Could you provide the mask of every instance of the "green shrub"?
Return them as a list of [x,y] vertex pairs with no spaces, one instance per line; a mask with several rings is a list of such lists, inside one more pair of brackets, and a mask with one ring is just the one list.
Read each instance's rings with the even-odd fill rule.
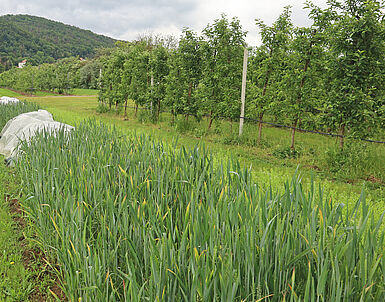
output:
[[240,137],[238,133],[239,132],[235,133],[232,133],[222,138],[222,143],[229,145],[243,145],[251,147],[262,147],[269,148],[271,147],[271,143],[264,139],[262,139],[259,143],[257,137],[252,134],[254,133],[248,134],[250,133],[243,133]]
[[108,106],[102,103],[99,103],[96,109],[96,112],[101,114],[103,113],[107,113],[109,110]]
[[279,158],[283,159],[288,158],[297,158],[301,156],[302,154],[302,153],[299,147],[295,148],[297,149],[293,149],[288,146],[286,147],[279,147],[273,150],[272,154],[276,157]]
[[180,133],[187,133],[193,131],[196,126],[196,122],[191,120],[186,120],[185,116],[180,118],[176,119],[175,126],[176,131]]
[[207,132],[207,129],[203,128],[198,123],[195,128],[193,130],[193,132],[192,130],[194,136],[198,138],[201,138],[205,136]]
[[325,153],[324,158],[325,164],[329,172],[334,174],[339,177],[350,178],[348,179],[357,178],[359,179],[364,177],[367,170],[371,163],[369,149],[367,144],[362,142],[352,141],[345,141],[344,149],[342,149],[337,146],[332,147],[328,149]]
[[150,112],[150,110],[140,109],[137,114],[137,118],[139,122],[144,124],[152,121],[152,116]]

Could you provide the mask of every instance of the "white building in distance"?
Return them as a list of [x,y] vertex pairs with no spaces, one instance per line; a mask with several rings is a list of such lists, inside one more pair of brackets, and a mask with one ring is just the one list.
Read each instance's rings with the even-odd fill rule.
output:
[[24,60],[18,63],[18,68],[22,68],[26,65],[27,61],[28,60]]

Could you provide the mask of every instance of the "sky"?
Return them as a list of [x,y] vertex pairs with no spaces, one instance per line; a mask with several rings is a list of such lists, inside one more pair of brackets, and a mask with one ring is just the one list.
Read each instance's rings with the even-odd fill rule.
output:
[[[292,5],[292,19],[295,26],[305,26],[310,24],[307,15],[307,10],[303,9],[305,0],[239,0],[235,1],[225,0],[139,0],[14,0],[0,0],[0,15],[9,14],[26,14],[39,16],[72,25],[118,39],[130,41],[135,39],[140,35],[150,33],[166,35],[172,35],[179,37],[183,28],[187,27],[199,33],[205,28],[207,24],[212,24],[214,20],[219,18],[223,12],[228,18],[237,17],[240,21],[243,29],[248,32],[246,39],[248,44],[254,46],[260,43],[259,31],[255,23],[256,17],[269,25],[275,21],[285,6]],[[312,0],[315,5],[326,8],[326,0]]]

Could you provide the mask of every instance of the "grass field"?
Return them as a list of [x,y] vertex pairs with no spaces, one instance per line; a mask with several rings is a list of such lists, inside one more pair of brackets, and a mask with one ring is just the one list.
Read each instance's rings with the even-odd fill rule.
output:
[[95,89],[88,89],[74,88],[71,92],[72,95],[80,95],[78,96],[85,95],[97,95],[99,91]]
[[[252,172],[259,183],[266,184],[282,185],[282,180],[290,178],[299,169],[304,187],[308,186],[312,177],[336,200],[349,204],[355,202],[359,197],[364,187],[368,201],[378,215],[385,209],[383,205],[385,198],[385,189],[383,184],[385,169],[385,159],[383,155],[385,151],[385,145],[366,145],[372,157],[369,165],[363,166],[358,162],[354,173],[358,175],[362,169],[362,177],[357,177],[351,173],[342,171],[339,176],[322,167],[326,151],[331,150],[337,145],[335,139],[327,137],[305,133],[297,133],[297,148],[303,150],[303,155],[297,158],[281,158],[272,154],[276,150],[288,145],[290,131],[268,127],[264,128],[265,146],[261,148],[246,144],[226,143],[226,137],[233,138],[238,131],[236,123],[231,128],[228,122],[214,122],[213,129],[208,133],[202,134],[205,127],[205,121],[199,126],[191,122],[189,129],[193,131],[182,131],[178,128],[179,124],[171,125],[166,114],[160,123],[156,124],[141,121],[134,117],[134,112],[130,110],[127,118],[113,113],[96,114],[97,102],[95,97],[58,97],[52,98],[43,98],[32,100],[53,113],[57,119],[70,124],[75,124],[86,118],[94,118],[108,124],[114,125],[125,132],[145,133],[169,143],[173,142],[177,139],[179,146],[192,147],[202,141],[219,160],[234,156],[244,165],[252,168]],[[245,137],[256,137],[253,127],[245,126]],[[366,181],[370,176],[374,176],[374,181]],[[354,146],[358,148],[361,144]]]
[[18,93],[11,90],[6,89],[2,88],[0,88],[0,98],[1,96],[16,97],[22,97],[22,95]]
[[[220,130],[226,127],[224,123],[215,126],[213,132],[199,138],[191,131],[182,131],[166,120],[156,125],[109,114],[95,114],[95,98],[83,97],[48,97],[40,100],[40,105],[54,113],[56,119],[76,124],[77,129],[69,139],[60,134],[54,138],[40,137],[25,149],[19,171],[29,197],[24,204],[37,230],[39,242],[56,256],[62,270],[65,294],[70,300],[103,301],[214,301],[254,301],[273,296],[271,301],[280,301],[286,297],[291,301],[312,300],[338,301],[341,295],[348,300],[360,299],[364,302],[383,298],[383,229],[377,221],[376,205],[382,207],[381,203],[374,199],[376,190],[370,189],[371,199],[359,194],[364,183],[352,185],[341,181],[331,181],[321,172],[315,173],[310,167],[296,172],[297,164],[309,160],[303,157],[285,158],[263,154],[270,149],[222,143]],[[79,124],[80,119],[91,116],[106,123],[90,122]],[[275,129],[268,129],[274,138],[283,134]],[[253,165],[251,175],[244,166]],[[261,156],[250,154],[254,148]],[[208,152],[202,144],[206,144],[213,153]],[[116,125],[114,130],[105,125]]]
[[[278,248],[283,251],[277,254],[265,253],[266,262],[273,254],[277,263],[292,257],[290,250],[303,248],[307,241],[295,236],[303,230],[311,237],[318,232],[306,217],[315,219],[312,223],[319,223],[321,228],[330,227],[343,237],[334,242],[336,236],[328,238],[327,248],[336,243],[336,249],[330,250],[330,257],[346,257],[351,260],[348,250],[353,249],[360,255],[366,250],[361,246],[351,241],[349,235],[345,239],[345,228],[350,229],[353,222],[363,229],[358,234],[369,234],[361,239],[364,244],[370,246],[376,239],[375,222],[384,209],[383,162],[383,147],[378,145],[365,145],[365,153],[360,153],[359,144],[350,146],[353,156],[371,156],[364,164],[357,162],[357,167],[350,171],[343,167],[336,178],[329,168],[324,168],[322,154],[327,150],[333,150],[335,143],[334,139],[298,132],[297,140],[299,155],[294,157],[287,156],[285,146],[289,138],[289,132],[281,129],[265,128],[263,146],[254,146],[253,139],[256,130],[251,126],[246,126],[243,142],[236,137],[237,126],[224,121],[215,122],[211,131],[206,131],[206,120],[199,124],[194,121],[186,122],[183,118],[171,124],[168,116],[164,114],[159,124],[147,122],[145,112],[138,112],[137,118],[131,110],[127,117],[113,113],[96,114],[97,104],[96,97],[86,96],[73,97],[69,96],[49,96],[40,97],[24,98],[39,105],[54,114],[55,119],[71,124],[75,124],[81,129],[73,152],[79,152],[75,160],[65,159],[52,151],[66,148],[65,144],[56,146],[46,141],[42,141],[45,152],[41,153],[39,145],[33,148],[38,156],[32,155],[21,167],[25,175],[33,174],[36,180],[23,179],[29,187],[28,191],[34,191],[31,200],[25,203],[37,229],[42,246],[54,247],[61,265],[70,265],[63,271],[67,297],[72,300],[85,299],[104,299],[108,296],[111,301],[129,301],[140,300],[141,296],[151,300],[160,299],[167,287],[166,295],[173,291],[180,297],[184,296],[184,291],[191,286],[190,299],[213,297],[212,287],[204,287],[201,280],[211,278],[202,268],[209,266],[215,276],[212,283],[223,298],[231,297],[232,293],[223,290],[235,281],[233,289],[243,298],[251,294],[254,299],[262,298],[255,293],[260,292],[267,296],[269,292],[255,284],[244,284],[253,280],[242,263],[246,263],[251,268],[256,265],[251,259],[238,264],[239,256],[231,260],[226,249],[222,250],[220,246],[227,246],[231,236],[232,251],[251,250],[246,238],[236,237],[254,233],[256,229],[265,229],[264,233],[258,232],[257,237],[264,242],[281,242],[281,237],[270,230],[265,220],[260,221],[242,206],[250,200],[258,200],[260,204],[256,209],[262,209],[273,200],[275,205],[282,204],[291,214],[298,206],[309,214],[298,215],[298,224],[289,223],[294,227],[286,232],[282,227],[282,238],[293,235],[287,246]],[[195,185],[187,192],[178,177],[179,173],[191,164],[190,158],[196,159],[197,171],[210,180],[212,175],[223,180],[218,188],[211,180],[204,181],[213,185],[212,190],[204,189],[206,198],[214,198],[212,203],[201,208],[202,202],[197,199],[193,209],[186,205],[192,196],[199,196],[201,183],[198,176],[194,177],[187,173],[181,178],[183,183],[188,176]],[[333,270],[331,278],[340,278],[340,273],[334,271],[336,264],[330,263],[322,250],[323,240],[313,246],[313,253],[307,248],[298,254],[318,254],[313,260],[314,280],[318,280],[317,293],[325,289],[322,285],[328,278],[323,271]],[[306,282],[307,264],[301,260],[297,267],[297,276],[291,269],[273,280],[291,280],[291,292],[295,297],[294,286],[294,279],[301,280],[295,291],[306,297],[316,288],[312,284],[310,273]],[[185,259],[166,256],[180,250],[173,243],[180,230],[186,229],[186,222],[193,230],[188,237],[190,243],[186,246]],[[120,136],[98,128],[93,123],[85,127],[78,124],[87,117],[116,127],[118,132],[131,138],[128,145]],[[216,271],[219,267],[214,264],[216,257],[210,258],[200,244],[208,238],[213,241],[208,248],[212,253],[215,246],[219,247],[222,259],[227,259],[221,268],[219,280]],[[237,231],[220,228],[220,224],[215,226],[223,232],[223,245],[217,245],[219,239],[210,231],[210,221],[220,222],[226,216]],[[259,215],[269,217],[277,230],[289,222],[291,216],[282,216],[275,222],[276,215],[281,215],[280,207],[275,206],[270,210]],[[366,291],[349,293],[368,301],[374,297],[382,297],[377,273],[377,286],[367,287]],[[238,159],[243,167],[252,167],[251,175],[260,188],[261,195],[255,196],[249,195],[255,193],[248,183],[249,176],[242,174],[242,168],[236,165]],[[118,204],[124,204],[127,197],[123,192],[132,192],[128,200],[140,200],[144,198],[143,205],[136,209],[136,205],[126,213],[123,208],[111,211]],[[120,243],[119,232],[123,232],[130,242],[136,242],[136,256],[135,263],[127,258],[123,261],[125,252],[132,249],[124,240]],[[142,228],[142,223],[133,218],[141,213],[152,223],[152,227],[145,227],[142,233],[130,232],[128,226],[137,225],[133,228]],[[357,264],[350,266],[342,263],[344,280],[351,278],[356,266],[363,272],[367,269],[361,265],[361,255]],[[51,166],[66,167],[63,171],[58,170],[49,178],[52,183],[47,182],[37,186],[39,179],[44,179],[46,165]],[[369,257],[367,262],[373,272],[383,265],[377,253],[382,248],[377,245],[375,254]],[[233,183],[231,174],[242,175],[246,182],[234,184],[239,188],[227,193],[227,186],[219,187],[225,182]],[[267,288],[275,288],[278,293],[282,290],[279,284],[271,283],[268,277],[270,273],[260,266],[260,272],[267,275],[257,277],[264,281]],[[232,200],[244,200],[224,207],[214,202],[217,198],[221,200],[224,189]],[[178,204],[175,213],[172,206],[173,201],[163,202],[174,194],[173,187],[180,191],[176,196],[184,196],[184,202]],[[362,284],[370,281],[373,275],[367,278],[365,273],[358,275],[360,280],[354,278],[343,285],[348,287],[353,283]],[[370,224],[373,231],[366,232],[366,203],[375,218]],[[94,156],[83,158],[85,151],[93,153],[94,146],[101,146],[110,144],[111,152],[100,147]],[[200,222],[179,214],[189,212],[207,217]],[[328,286],[324,296],[340,295],[342,287],[337,286],[332,290]],[[102,194],[106,205],[90,204],[95,199],[93,194]],[[141,175],[137,185],[133,186],[133,179],[128,177],[127,170],[133,175]],[[147,139],[147,135],[164,142],[165,146],[161,147]],[[168,146],[187,147],[191,154],[185,154]],[[105,276],[100,276],[92,269],[99,266],[104,270],[109,272]],[[91,257],[91,255],[102,255],[108,241],[110,256]],[[93,140],[88,142],[83,141],[84,133],[92,133]],[[118,164],[119,168],[104,174],[104,168]],[[187,273],[197,269],[203,279],[193,280],[197,275]],[[357,212],[364,217],[355,219],[356,211],[361,205],[356,203],[359,199],[363,209]],[[76,185],[70,187],[62,186],[72,179],[76,179]],[[203,144],[208,147],[213,156],[212,160],[206,155]],[[162,154],[175,154],[164,161],[158,159]],[[256,226],[244,229],[243,219]],[[169,274],[164,275],[161,271],[166,269],[162,263],[168,263]],[[73,203],[83,196],[86,204]],[[92,221],[84,218],[91,208]],[[147,204],[146,200],[156,200],[157,209],[153,203]],[[14,232],[10,226],[5,226],[11,236]],[[125,152],[131,148],[131,157],[124,156]],[[145,238],[155,238],[156,246]],[[109,232],[104,233],[103,228],[107,222]],[[50,192],[56,187],[64,192]],[[149,249],[154,257],[145,256]],[[364,188],[367,199],[360,195]],[[148,161],[148,165],[140,166],[142,161]],[[143,267],[143,270],[134,272],[136,267]],[[150,184],[146,179],[159,180]],[[130,158],[136,158],[133,163],[126,161]],[[369,176],[374,177],[371,181],[364,180]],[[364,296],[368,292],[373,292],[373,296]],[[89,241],[85,241],[84,236],[91,236]],[[124,267],[122,272],[114,269]],[[194,234],[203,234],[200,239]],[[348,207],[339,208],[341,203]],[[99,290],[94,292],[95,283]],[[162,173],[177,171],[168,175]],[[233,267],[232,273],[226,268]],[[104,188],[99,193],[96,188]],[[11,250],[5,255],[13,255]],[[297,180],[290,181],[294,175]],[[120,231],[115,233],[116,225]],[[100,236],[106,238],[114,238],[101,240]],[[292,261],[296,261],[300,258],[294,257]],[[126,275],[129,270],[133,276]],[[351,160],[350,156],[342,160]],[[5,182],[10,176],[4,176]],[[314,252],[315,246],[320,249]],[[43,211],[50,215],[42,215]],[[177,228],[171,233],[173,226]],[[105,280],[109,280],[110,284],[106,284]],[[243,192],[239,196],[236,192]],[[342,221],[334,225],[335,221]],[[325,221],[329,224],[321,225]],[[275,249],[273,244],[269,248]],[[101,233],[96,235],[98,229]],[[381,239],[378,244],[382,246]],[[91,248],[87,244],[91,242]],[[144,242],[143,246],[138,242]]]
[[47,91],[35,91],[34,94],[34,96],[38,97],[47,96],[57,96],[57,94]]
[[[76,88],[71,90],[71,95],[86,96],[94,96],[98,94],[98,90],[94,89],[86,89]],[[8,89],[2,88],[0,88],[0,97],[3,96],[13,97],[22,98],[26,96],[24,95],[19,93]],[[33,97],[55,96],[61,96],[56,93],[54,93],[47,91],[35,91]]]

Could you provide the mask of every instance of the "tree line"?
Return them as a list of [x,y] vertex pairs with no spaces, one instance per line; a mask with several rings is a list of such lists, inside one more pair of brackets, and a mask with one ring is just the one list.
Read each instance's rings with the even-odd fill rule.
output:
[[47,91],[59,93],[59,94],[70,93],[73,88],[86,88],[97,89],[99,86],[99,80],[101,65],[100,61],[98,59],[82,60],[78,57],[71,57],[69,58],[61,59],[54,63],[45,63],[37,66],[29,65],[28,64],[22,68],[13,68],[0,74],[0,86],[16,89],[16,90],[33,94],[36,91]]
[[[295,132],[297,127],[337,132],[342,136],[348,135],[362,138],[375,135],[384,126],[385,106],[384,95],[385,39],[384,15],[379,1],[345,0],[341,2],[332,0],[324,10],[309,2],[305,3],[311,25],[307,27],[295,27],[291,19],[291,9],[287,6],[272,25],[267,25],[260,19],[255,20],[261,35],[261,46],[249,47],[245,41],[246,34],[237,18],[229,19],[224,15],[205,27],[200,34],[185,27],[179,40],[165,37],[146,37],[130,42],[118,42],[115,48],[105,52],[92,62],[92,68],[85,64],[75,72],[65,69],[62,73],[60,63],[45,66],[55,66],[52,79],[56,80],[56,85],[66,83],[65,77],[73,79],[69,74],[78,74],[76,85],[79,85],[79,70],[93,69],[93,78],[98,84],[100,89],[99,100],[110,108],[126,104],[132,99],[138,107],[147,107],[153,120],[158,120],[161,110],[169,110],[174,118],[194,116],[198,119],[208,115],[210,128],[214,118],[239,119],[243,52],[245,47],[249,49],[245,116],[259,124],[259,141],[262,136],[264,119],[268,118],[292,126],[291,147],[295,144]],[[25,72],[19,71],[0,76],[1,86],[13,75]],[[339,142],[343,148],[343,136]],[[65,75],[60,80],[59,74]]]
[[93,57],[96,53],[96,48],[108,47],[112,47],[116,41],[111,38],[95,34],[89,31],[72,26],[39,17],[27,15],[5,15],[0,17],[0,72],[11,68],[16,65],[21,61],[25,59],[32,65],[38,65],[44,63],[52,63],[59,59],[74,56],[79,56],[84,58]]

